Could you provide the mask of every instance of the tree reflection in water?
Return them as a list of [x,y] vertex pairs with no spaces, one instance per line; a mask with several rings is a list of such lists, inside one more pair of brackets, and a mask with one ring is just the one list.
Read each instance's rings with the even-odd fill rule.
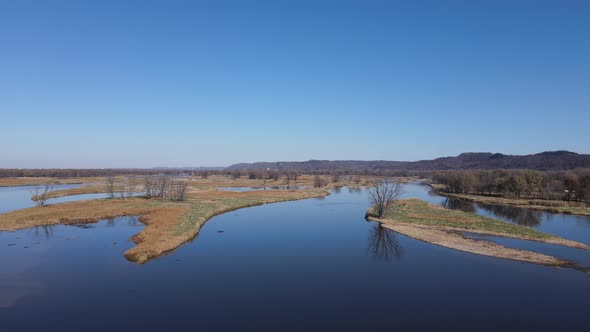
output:
[[55,225],[46,225],[42,226],[37,226],[32,228],[33,234],[37,237],[43,236],[47,239],[49,239],[53,237],[54,233],[54,229]]
[[126,219],[128,225],[131,226],[143,226],[143,224],[139,221],[139,217],[135,216],[127,216]]
[[347,187],[348,188],[348,192],[351,193],[361,193],[362,191],[363,190],[359,187],[349,187],[351,186]]
[[455,210],[459,210],[464,212],[475,213],[476,211],[475,205],[472,203],[457,199],[447,198],[443,201],[442,206],[448,209]]
[[465,212],[476,213],[478,208],[479,209],[485,210],[493,215],[504,219],[519,225],[531,227],[537,226],[541,223],[543,212],[535,210],[505,205],[498,205],[476,204],[458,199],[446,198],[441,205],[447,209],[458,210]]
[[478,204],[478,208],[480,208],[497,216],[502,217],[510,221],[519,225],[531,227],[539,225],[541,222],[543,212],[530,209],[499,205],[488,205]]
[[369,245],[368,249],[372,256],[374,258],[385,261],[389,261],[393,258],[398,262],[403,254],[403,247],[398,242],[396,233],[384,227],[378,223],[374,223],[373,227],[370,231],[369,236]]

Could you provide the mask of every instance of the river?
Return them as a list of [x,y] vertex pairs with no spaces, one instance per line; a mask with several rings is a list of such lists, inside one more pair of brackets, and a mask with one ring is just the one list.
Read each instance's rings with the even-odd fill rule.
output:
[[[241,209],[212,218],[203,228],[197,238],[168,254],[142,265],[126,261],[122,252],[135,245],[128,239],[144,227],[135,217],[117,218],[83,226],[55,226],[0,233],[0,324],[5,331],[158,330],[252,331],[273,330],[289,331],[316,330],[362,331],[375,330],[434,330],[523,331],[585,330],[590,322],[587,313],[590,276],[580,271],[542,266],[469,254],[418,241],[393,232],[363,218],[369,203],[367,191],[343,188],[324,198],[280,203]],[[552,215],[541,212],[530,227],[589,244],[590,218],[565,215]],[[404,185],[404,197],[414,197],[455,208],[467,209],[482,214],[498,215],[510,222],[521,220],[475,204],[470,207],[435,195],[423,184]],[[588,263],[589,252],[524,241],[506,240],[505,245],[532,248]]]

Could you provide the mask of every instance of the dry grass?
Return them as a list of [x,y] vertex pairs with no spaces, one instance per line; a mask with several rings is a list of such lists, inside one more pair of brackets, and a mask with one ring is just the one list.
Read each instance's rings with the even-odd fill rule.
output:
[[131,215],[141,215],[140,221],[147,225],[141,232],[131,238],[137,245],[125,252],[125,257],[132,261],[143,263],[168,251],[173,250],[196,236],[206,221],[217,214],[245,207],[269,203],[324,196],[329,193],[321,188],[313,190],[287,191],[260,191],[236,193],[213,190],[191,193],[185,202],[173,202],[135,198],[123,200],[119,199],[92,200],[62,203],[39,208],[32,208],[15,211],[0,215],[0,231],[15,230],[37,226],[57,224],[89,223],[108,218]]
[[572,266],[572,263],[564,260],[530,251],[507,248],[501,245],[481,240],[467,238],[462,234],[469,233],[514,238],[561,245],[581,249],[590,250],[590,247],[584,244],[539,232],[527,227],[516,225],[466,212],[445,209],[437,205],[432,205],[417,199],[399,200],[393,207],[387,210],[384,218],[370,218],[399,233],[427,242],[462,251],[483,255],[529,262],[539,264],[561,266]]

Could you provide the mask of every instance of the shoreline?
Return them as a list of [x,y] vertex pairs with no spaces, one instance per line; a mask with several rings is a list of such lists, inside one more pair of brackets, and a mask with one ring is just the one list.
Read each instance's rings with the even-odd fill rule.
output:
[[206,191],[195,193],[188,193],[186,201],[178,202],[154,200],[150,200],[143,198],[86,200],[48,205],[43,207],[35,207],[13,211],[0,215],[0,231],[12,231],[46,225],[92,223],[105,219],[126,216],[139,216],[139,220],[146,226],[139,232],[130,238],[136,245],[125,252],[124,256],[129,260],[141,264],[174,250],[183,244],[195,238],[204,224],[213,217],[228,212],[244,208],[268,204],[329,196],[329,191],[322,189],[316,190],[286,191],[277,191],[229,192]]
[[[396,202],[398,210],[405,209],[407,204],[419,204],[420,210],[414,209],[401,212],[397,212],[411,217],[411,220],[398,220],[390,215],[379,218],[371,216],[367,211],[367,220],[379,222],[382,226],[396,232],[414,239],[452,249],[479,255],[556,267],[567,267],[582,270],[575,262],[528,250],[510,248],[487,240],[468,238],[465,234],[476,234],[518,239],[565,246],[582,250],[590,250],[590,246],[548,234],[537,232],[530,235],[488,230],[480,228],[474,220],[472,228],[464,227],[461,222],[454,226],[443,225],[445,221],[450,224],[463,217],[468,223],[470,218],[479,218],[485,223],[494,221],[494,219],[481,217],[464,212],[449,210],[414,199]],[[516,230],[520,229],[525,230],[522,226],[511,225],[510,227]],[[437,218],[442,222],[438,225],[430,219]],[[439,216],[436,212],[445,214]]]
[[[511,206],[536,210],[551,213],[584,216],[590,216],[590,208],[570,206],[550,206],[535,204],[529,204],[532,202],[534,203],[536,199],[522,199],[499,197],[487,196],[468,194],[460,194],[444,192],[434,185],[429,183],[428,185],[435,190],[438,195],[445,197],[457,199],[468,202],[490,205]],[[544,200],[547,202],[553,202],[550,200]],[[559,201],[555,200],[557,203],[566,201]]]

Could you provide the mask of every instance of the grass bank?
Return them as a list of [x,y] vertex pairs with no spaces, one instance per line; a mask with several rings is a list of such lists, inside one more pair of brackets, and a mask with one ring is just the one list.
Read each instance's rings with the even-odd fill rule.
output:
[[208,219],[216,215],[241,208],[271,203],[326,196],[330,193],[324,189],[312,189],[293,191],[278,191],[228,192],[213,190],[189,193],[187,200],[182,202],[175,202],[152,200],[141,198],[92,200],[80,201],[49,205],[44,207],[19,210],[0,215],[0,231],[8,231],[46,225],[63,224],[91,223],[103,219],[132,215],[139,215],[141,220],[146,226],[142,231],[131,238],[137,245],[125,252],[125,257],[133,262],[143,263],[162,254],[175,249],[184,243],[194,238]]
[[573,267],[575,264],[558,258],[526,250],[511,249],[488,241],[474,239],[465,237],[463,233],[469,233],[504,237],[555,244],[586,250],[590,250],[590,247],[584,244],[536,231],[533,229],[470,213],[454,210],[449,210],[437,205],[433,205],[417,199],[410,199],[397,201],[391,208],[387,209],[383,218],[376,218],[371,216],[372,210],[367,211],[368,218],[381,223],[386,227],[400,233],[416,239],[446,247],[476,254],[545,265]]

